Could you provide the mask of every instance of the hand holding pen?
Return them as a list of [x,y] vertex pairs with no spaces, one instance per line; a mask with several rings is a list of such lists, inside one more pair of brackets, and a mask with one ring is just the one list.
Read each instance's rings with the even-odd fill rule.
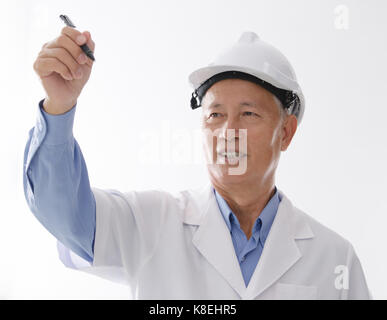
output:
[[67,16],[66,20],[68,25],[63,28],[60,35],[56,38],[44,44],[33,66],[35,71],[40,78],[46,93],[46,97],[43,103],[44,110],[51,114],[61,114],[66,112],[74,106],[84,86],[89,79],[94,60],[95,44],[91,37],[90,32],[86,31],[82,32],[77,31]]

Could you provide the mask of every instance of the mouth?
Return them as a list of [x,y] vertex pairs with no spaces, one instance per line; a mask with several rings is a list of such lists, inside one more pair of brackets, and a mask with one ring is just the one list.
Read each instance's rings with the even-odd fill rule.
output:
[[236,162],[246,157],[247,157],[247,155],[246,153],[232,152],[220,152],[216,153],[221,157],[227,159],[227,161],[231,163],[232,162]]

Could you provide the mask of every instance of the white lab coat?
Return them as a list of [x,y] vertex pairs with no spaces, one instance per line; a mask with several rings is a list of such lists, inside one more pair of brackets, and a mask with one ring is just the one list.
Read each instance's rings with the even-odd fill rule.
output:
[[346,240],[294,206],[282,191],[278,190],[282,197],[277,213],[268,236],[260,260],[246,288],[229,231],[219,209],[210,182],[204,188],[183,191],[173,194],[160,190],[122,192],[92,188],[96,201],[96,231],[93,264],[88,266],[83,260],[70,251],[72,261],[70,266],[101,277],[129,285],[135,299],[367,299],[371,298],[360,262],[351,244]]

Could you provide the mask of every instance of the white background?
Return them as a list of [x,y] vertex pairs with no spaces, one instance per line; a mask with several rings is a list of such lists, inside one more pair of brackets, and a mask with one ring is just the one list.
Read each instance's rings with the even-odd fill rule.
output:
[[80,31],[90,31],[96,44],[94,69],[78,101],[74,132],[87,163],[91,184],[96,187],[122,190],[159,188],[171,191],[200,186],[208,180],[204,163],[180,163],[156,158],[146,164],[138,155],[143,143],[142,134],[152,132],[160,133],[166,125],[175,134],[199,129],[200,110],[192,111],[189,105],[191,90],[187,79],[190,72],[209,63],[223,48],[236,41],[243,31],[252,31],[281,50],[292,63],[306,98],[306,111],[302,122],[289,149],[282,156],[277,173],[277,186],[287,194],[295,205],[352,242],[361,261],[373,296],[378,299],[387,299],[387,258],[386,243],[387,205],[385,200],[387,183],[386,117],[387,67],[386,57],[387,39],[386,1],[375,0],[363,1],[294,1],[219,1],[198,0],[190,1],[37,1],[0,1],[0,32],[1,50],[0,69],[1,115],[0,138],[0,299],[129,299],[129,289],[81,272],[65,268],[58,259],[55,240],[33,216],[24,198],[22,180],[23,154],[29,128],[34,127],[39,101],[46,96],[32,64],[44,43],[58,36],[64,24],[59,18],[60,14],[68,14]]

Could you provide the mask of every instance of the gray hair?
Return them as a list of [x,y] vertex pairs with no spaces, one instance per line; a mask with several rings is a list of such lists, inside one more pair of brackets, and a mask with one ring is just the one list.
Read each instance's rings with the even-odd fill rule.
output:
[[275,101],[279,109],[280,113],[281,120],[283,121],[290,113],[289,110],[290,112],[289,108],[284,108],[284,107],[281,101],[274,95],[273,96]]

